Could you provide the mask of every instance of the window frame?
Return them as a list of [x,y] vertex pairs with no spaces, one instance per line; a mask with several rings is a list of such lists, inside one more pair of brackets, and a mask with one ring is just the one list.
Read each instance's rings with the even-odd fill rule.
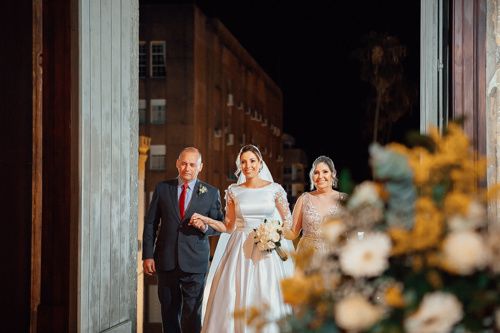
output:
[[[165,41],[150,41],[149,54],[149,70],[150,78],[165,78],[166,76],[166,45]],[[156,55],[157,56],[160,55],[163,57],[163,64],[156,64],[154,60]],[[164,67],[163,68],[163,74],[161,75],[155,75],[155,68],[159,67],[158,68]],[[155,46],[162,46],[162,52],[160,53],[153,50]]]

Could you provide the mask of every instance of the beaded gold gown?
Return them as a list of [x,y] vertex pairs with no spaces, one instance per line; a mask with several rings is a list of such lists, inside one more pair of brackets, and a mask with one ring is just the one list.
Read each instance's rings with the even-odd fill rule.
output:
[[325,216],[334,215],[338,213],[341,208],[341,202],[346,199],[347,194],[338,192],[333,192],[326,200],[320,201],[318,197],[306,192],[299,197],[294,208],[292,230],[295,235],[298,235],[302,229],[302,235],[297,246],[297,253],[311,249],[316,252],[323,253],[327,250],[326,246],[321,236],[321,224]]

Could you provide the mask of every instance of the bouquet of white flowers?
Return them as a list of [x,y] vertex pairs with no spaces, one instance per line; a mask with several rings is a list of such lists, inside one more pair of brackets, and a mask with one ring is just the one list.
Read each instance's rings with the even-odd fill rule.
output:
[[258,228],[254,229],[254,237],[255,243],[259,249],[258,250],[271,252],[273,250],[277,251],[276,252],[283,261],[287,261],[288,255],[282,250],[280,242],[282,238],[283,232],[283,225],[281,221],[277,220],[273,220],[269,221],[266,218],[263,223],[258,226]]

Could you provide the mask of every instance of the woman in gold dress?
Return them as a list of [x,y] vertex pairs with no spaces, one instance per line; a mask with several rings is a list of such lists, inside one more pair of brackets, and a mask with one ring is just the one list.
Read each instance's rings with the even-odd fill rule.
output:
[[293,210],[293,220],[291,228],[284,231],[285,238],[293,240],[298,237],[302,230],[302,236],[297,247],[297,253],[304,251],[326,252],[326,247],[321,235],[321,223],[326,216],[334,215],[340,211],[342,201],[346,200],[347,194],[335,190],[338,181],[334,164],[331,158],[324,156],[319,156],[313,163],[312,167],[309,174],[311,182],[311,192],[304,192],[298,199]]

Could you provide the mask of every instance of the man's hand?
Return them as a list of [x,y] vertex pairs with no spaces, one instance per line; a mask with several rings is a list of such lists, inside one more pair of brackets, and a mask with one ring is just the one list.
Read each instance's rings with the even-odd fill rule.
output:
[[144,273],[151,276],[152,275],[156,272],[154,259],[144,259],[143,262],[143,267]]
[[197,213],[194,213],[191,218],[188,224],[198,229],[203,232],[205,232],[207,228],[207,225],[205,221],[206,221],[207,217]]

